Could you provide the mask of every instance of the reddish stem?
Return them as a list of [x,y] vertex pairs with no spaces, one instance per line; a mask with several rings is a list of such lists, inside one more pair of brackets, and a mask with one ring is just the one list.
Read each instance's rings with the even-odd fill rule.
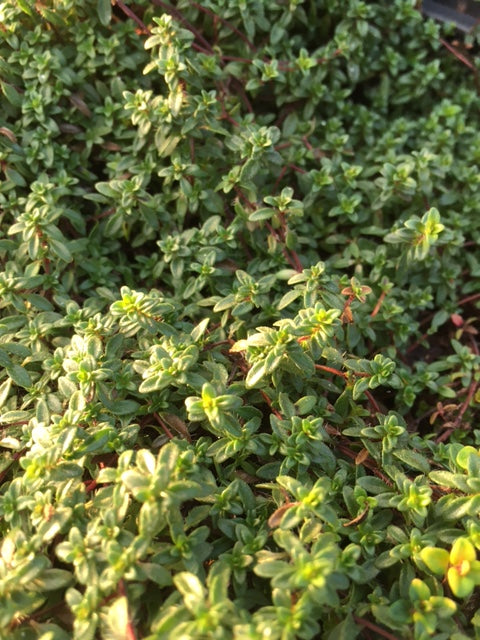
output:
[[293,164],[289,163],[287,166],[296,172],[304,174],[308,173],[307,172],[307,171]]
[[298,255],[294,250],[290,250],[290,254],[293,262],[293,265],[295,269],[300,274],[303,270],[303,266]]
[[0,474],[0,485],[2,484],[10,469],[14,462],[16,462],[26,451],[26,449],[23,449],[23,450],[13,453],[12,457],[12,461]]
[[3,424],[0,428],[7,428],[13,426],[20,426],[28,424],[30,422],[27,420],[22,420],[24,421],[11,422]]
[[260,390],[260,392],[262,396],[268,405],[272,413],[279,419],[283,419],[283,417],[276,409],[272,407],[272,403],[271,400],[266,393],[262,390]]
[[248,113],[253,114],[254,112],[252,105],[245,91],[244,90],[242,85],[240,84],[238,87],[238,93],[248,112]]
[[460,300],[457,304],[460,306],[462,306],[466,304],[477,300],[480,299],[480,293],[476,293],[478,294],[473,294],[467,297]]
[[165,423],[157,413],[154,413],[153,415],[161,427],[164,432],[171,441],[174,437],[174,436],[169,429]]
[[218,99],[220,103],[222,112],[220,118],[229,122],[233,125],[237,127],[239,126],[239,123],[230,116],[225,106],[224,98],[225,88],[221,85],[217,85],[218,93]]
[[470,384],[467,396],[460,409],[453,425],[436,438],[437,443],[447,440],[452,433],[459,428],[463,417],[466,411],[467,411],[479,385],[478,381],[472,381],[472,383]]
[[[129,612],[126,626],[125,631],[125,636],[126,640],[137,640],[137,636]],[[118,590],[119,594],[126,598],[126,592],[123,579],[119,581]],[[127,601],[127,608],[128,606],[128,599]]]
[[224,345],[229,344],[227,345],[232,345],[234,344],[234,340],[230,339],[225,339],[227,340],[223,340],[212,343],[209,343],[204,346],[203,349],[205,351]]
[[357,616],[353,616],[355,623],[359,625],[367,628],[388,640],[398,640],[398,638],[383,629],[377,625],[363,618]]
[[370,391],[366,390],[364,392],[370,403],[376,413],[381,413],[381,410],[378,404],[373,396]]
[[223,61],[230,62],[230,61],[234,62],[238,62],[247,64],[251,64],[252,63],[252,59],[245,58],[234,56],[221,55],[221,60]]
[[137,24],[145,35],[151,35],[151,31],[149,29],[135,13],[120,0],[113,0],[113,4],[115,4],[130,18]]
[[428,338],[429,334],[428,333],[424,333],[418,340],[409,347],[406,350],[406,354],[407,354],[411,352],[421,345],[421,342]]
[[[299,273],[303,271],[303,266],[301,262],[297,253],[293,250],[289,250],[283,245],[283,254],[288,263]],[[281,243],[284,244],[285,240],[286,224],[282,225],[281,233],[277,233],[277,232],[268,221],[264,223],[269,231],[272,236]]]
[[444,39],[440,39],[441,44],[447,48],[454,56],[464,64],[475,72],[476,71],[475,67],[471,61],[467,58],[457,49],[452,45],[445,40]]
[[85,489],[87,493],[88,493],[94,490],[97,486],[97,481],[94,479],[84,483]]
[[274,193],[276,191],[282,179],[286,172],[287,168],[287,166],[283,166],[275,182],[273,189]]
[[210,16],[216,20],[221,22],[225,26],[237,35],[240,39],[244,41],[250,49],[255,52],[256,48],[248,39],[243,33],[228,21],[220,16],[209,9],[196,2],[191,2],[192,6],[193,6],[198,10]]
[[166,12],[179,21],[192,33],[204,49],[206,53],[213,54],[214,50],[209,43],[201,34],[190,22],[185,19],[181,12],[176,9],[172,6],[166,2],[162,0],[152,0],[152,3],[163,8]]
[[348,378],[348,374],[337,369],[327,366],[316,364],[315,363],[315,368],[338,376],[343,378],[346,379]]
[[115,213],[116,211],[116,207],[112,207],[108,209],[97,215],[89,217],[88,220],[98,221]]
[[358,458],[357,459],[358,454],[354,453],[347,445],[343,444],[338,444],[338,449],[348,457],[353,460],[355,460],[358,465],[360,464],[365,467],[371,470],[373,474],[384,482],[388,486],[393,486],[393,484],[386,475],[381,472],[374,461],[368,457],[360,462],[357,462]]
[[206,55],[212,55],[210,51],[206,49],[197,43],[195,42],[193,42],[191,46],[194,49],[200,53],[202,53]]
[[371,318],[374,318],[378,313],[380,309],[384,299],[387,293],[386,291],[382,291],[373,310],[370,315]]

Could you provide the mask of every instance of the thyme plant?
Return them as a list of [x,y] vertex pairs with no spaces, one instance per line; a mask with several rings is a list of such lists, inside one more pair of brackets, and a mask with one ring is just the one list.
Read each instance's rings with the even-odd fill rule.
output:
[[173,639],[300,640],[351,638],[467,639],[479,636],[480,467],[478,310],[479,286],[480,118],[478,38],[422,17],[416,0],[365,2],[361,0],[176,0],[41,0],[7,0],[0,4],[0,448],[0,636],[14,640]]

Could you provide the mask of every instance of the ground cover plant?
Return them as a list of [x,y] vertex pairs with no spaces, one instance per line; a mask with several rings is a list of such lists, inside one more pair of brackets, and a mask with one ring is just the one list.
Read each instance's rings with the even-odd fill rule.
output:
[[478,308],[480,297],[480,173],[479,63],[476,37],[423,18],[415,1],[305,0],[179,0],[172,4],[159,0],[7,0],[0,4],[0,232],[0,636],[13,639],[284,640],[326,638],[461,639],[479,637],[480,470]]

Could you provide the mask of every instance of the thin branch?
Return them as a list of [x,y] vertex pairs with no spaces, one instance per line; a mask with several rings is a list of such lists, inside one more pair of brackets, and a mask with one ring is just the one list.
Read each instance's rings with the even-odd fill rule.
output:
[[202,12],[219,21],[226,27],[236,34],[254,53],[257,49],[248,39],[242,32],[228,21],[220,16],[209,9],[196,2],[191,2],[191,5],[201,12]]
[[337,369],[328,366],[317,364],[315,364],[315,368],[335,375],[341,377],[345,379],[348,377],[348,374]]
[[[129,611],[125,631],[125,640],[137,640],[137,636],[131,618]],[[127,610],[128,608],[128,600],[126,595],[126,591],[123,579],[118,583],[118,591],[127,601]]]
[[480,299],[480,293],[476,293],[478,294],[473,294],[467,297],[460,300],[457,304],[460,306],[462,306],[466,304],[477,300]]
[[195,37],[208,53],[213,54],[214,50],[210,44],[194,26],[183,16],[181,12],[174,7],[167,3],[162,0],[152,0],[152,3],[162,8],[174,18],[183,24]]
[[357,616],[353,616],[355,623],[359,625],[367,628],[388,640],[398,640],[398,638],[392,634],[386,631],[377,625],[363,618]]
[[143,34],[148,35],[152,35],[150,30],[135,13],[120,0],[113,0],[114,4],[116,4],[123,12],[139,26]]
[[307,171],[291,163],[289,163],[286,165],[294,171],[302,174],[306,174],[307,172]]
[[387,293],[386,291],[382,291],[373,310],[370,315],[371,318],[374,318],[378,313],[380,309],[384,299]]
[[170,440],[174,439],[174,436],[165,423],[157,413],[153,414],[156,420],[159,424],[164,432]]
[[478,93],[480,93],[480,84],[479,80],[478,71],[473,62],[469,59],[455,47],[443,39],[440,39],[441,44],[447,48],[453,55],[465,65],[472,70],[474,79],[474,83],[476,87]]
[[26,451],[26,449],[23,449],[23,450],[16,452],[12,454],[12,460],[8,466],[0,473],[0,485],[2,484],[5,478],[9,472],[11,467]]
[[365,389],[365,394],[369,401],[372,407],[375,411],[377,413],[381,413],[381,410],[378,404],[373,396],[370,391],[366,390]]
[[459,60],[465,65],[471,69],[476,72],[475,67],[471,61],[465,56],[455,47],[449,43],[445,40],[441,38],[440,40],[441,44],[445,47]]
[[[460,427],[464,415],[470,406],[470,404],[475,395],[480,383],[473,379],[468,390],[467,396],[464,401],[452,425],[436,438],[437,443],[447,440],[452,433]],[[472,351],[477,355],[479,355],[479,351],[477,343],[474,338],[470,336],[472,344]]]
[[280,412],[273,407],[271,399],[268,396],[265,391],[261,390],[260,391],[260,392],[270,409],[273,414],[279,419],[283,419],[283,417]]
[[303,271],[303,266],[298,255],[296,251],[292,250],[291,249],[289,253],[291,260],[291,265],[293,262],[293,266],[298,273],[302,273]]

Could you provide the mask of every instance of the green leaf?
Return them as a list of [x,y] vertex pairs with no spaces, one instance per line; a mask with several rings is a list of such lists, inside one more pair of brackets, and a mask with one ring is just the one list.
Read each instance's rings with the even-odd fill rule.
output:
[[210,321],[209,317],[205,318],[192,330],[191,335],[192,339],[194,342],[198,342],[204,335]]
[[150,479],[137,471],[133,470],[128,470],[123,473],[121,479],[126,488],[131,491],[135,498],[141,502],[147,500],[150,495]]
[[468,487],[465,476],[460,474],[455,474],[449,471],[441,470],[431,471],[428,475],[431,481],[440,486],[454,489],[458,489],[465,492],[468,492]]
[[476,584],[475,582],[468,574],[463,576],[452,566],[447,573],[448,583],[454,595],[459,598],[465,598],[470,596],[475,588]]
[[65,243],[53,238],[49,238],[48,243],[53,253],[62,260],[68,263],[72,261],[72,256]]
[[475,504],[470,497],[464,496],[446,495],[436,502],[434,511],[437,516],[443,520],[459,520],[467,515],[474,515]]
[[17,570],[18,581],[18,585],[25,586],[29,585],[32,581],[36,579],[48,568],[49,568],[50,562],[44,555],[37,555],[32,557],[25,562],[21,568]]
[[11,410],[13,411],[8,411],[1,415],[0,420],[1,423],[6,424],[18,422],[27,422],[30,417],[30,413],[26,411],[16,410]]
[[342,621],[338,624],[331,630],[325,640],[353,640],[358,637],[358,636],[362,630],[362,627],[356,625],[352,614],[348,613]]
[[126,596],[122,596],[109,605],[106,613],[102,613],[102,621],[104,628],[102,636],[108,640],[127,640],[130,634],[128,628],[129,623],[128,602]]
[[65,377],[60,377],[58,380],[58,388],[63,397],[69,398],[77,391],[77,387],[74,382]]
[[246,387],[255,387],[266,375],[265,360],[255,362],[249,370],[245,380]]
[[217,561],[212,566],[209,573],[207,581],[209,595],[209,599],[212,605],[216,605],[228,602],[228,591],[231,575],[230,567],[226,563]]
[[295,402],[296,412],[297,410],[298,415],[303,416],[313,411],[315,406],[318,402],[317,396],[313,395],[309,395],[301,398]]
[[32,386],[32,382],[29,374],[27,370],[23,367],[17,364],[12,364],[6,369],[7,373],[12,380],[16,385],[27,389]]
[[160,158],[165,158],[171,155],[181,140],[181,136],[168,136],[161,144],[157,144],[157,151]]
[[474,546],[468,538],[464,537],[458,537],[454,542],[451,549],[450,554],[450,563],[453,565],[458,565],[465,561],[469,563],[473,563],[476,559],[476,551]]
[[450,617],[455,614],[457,610],[457,606],[455,602],[449,598],[444,597],[440,596],[431,596],[429,599],[429,603],[432,607],[436,615],[441,619]]
[[[21,358],[26,358],[31,356],[31,352],[29,348],[22,344],[11,342],[4,342],[3,345],[4,349],[11,354],[16,355]],[[0,357],[3,358],[3,352],[4,351],[0,350]],[[8,366],[8,362],[7,364],[2,366]],[[2,362],[0,359],[0,365]]]
[[27,183],[24,177],[17,171],[11,167],[5,167],[4,171],[7,179],[11,181],[17,186],[22,187],[26,187]]
[[156,459],[154,455],[148,449],[142,449],[137,452],[136,457],[136,463],[140,470],[144,473],[148,475],[154,475],[156,470]]
[[3,93],[8,102],[12,105],[16,107],[21,107],[23,100],[21,94],[17,92],[13,86],[6,82],[0,81],[0,85]]
[[58,28],[64,27],[65,25],[64,21],[61,16],[55,11],[50,10],[42,5],[37,5],[37,10],[47,22],[53,25]]
[[272,560],[261,560],[255,565],[254,570],[255,574],[261,577],[269,578],[274,577],[283,572],[288,568],[288,564],[284,561],[271,559]]
[[97,0],[97,13],[101,24],[105,26],[109,24],[111,20],[112,14],[111,0]]
[[97,182],[95,185],[96,190],[101,194],[109,198],[113,198],[117,195],[117,191],[113,188],[109,182]]
[[73,577],[70,571],[52,568],[50,569],[46,569],[36,581],[36,586],[40,589],[47,591],[51,591],[66,587],[73,582]]
[[280,301],[277,306],[277,310],[281,310],[285,308],[302,295],[301,290],[297,289],[292,289],[283,295]]
[[9,368],[12,364],[10,358],[6,352],[5,350],[0,348],[0,366],[4,368]]
[[380,479],[373,476],[364,476],[357,479],[357,484],[369,493],[375,495],[381,494],[389,491],[390,489],[388,485]]
[[430,470],[430,465],[427,459],[422,455],[412,450],[408,449],[394,449],[392,453],[397,458],[406,464],[415,469],[420,470],[423,474],[428,474]]
[[0,409],[4,405],[9,395],[11,387],[12,380],[13,379],[9,378],[3,382],[0,386]]
[[[37,532],[41,539],[45,543],[53,539],[70,520],[72,513],[72,509],[69,507],[63,507],[55,510],[52,516],[41,524],[38,528]],[[70,476],[74,477],[79,475],[77,466],[77,473],[73,472]],[[65,473],[65,478],[67,478],[69,474]],[[65,472],[65,470],[62,464],[62,471]]]
[[412,601],[419,600],[427,600],[431,597],[431,592],[427,585],[421,580],[416,578],[412,580],[409,590],[409,596]]
[[156,465],[158,482],[162,484],[165,488],[170,483],[172,474],[178,458],[179,452],[175,444],[170,443],[161,448]]
[[268,208],[260,208],[249,214],[248,219],[253,222],[263,221],[272,218],[276,213],[274,209]]
[[420,557],[430,570],[437,575],[446,575],[449,562],[449,553],[444,549],[433,547],[425,547],[420,552]]
[[34,16],[35,12],[31,2],[28,2],[28,0],[17,0],[17,3],[19,7],[22,11],[30,16]]
[[150,580],[162,587],[169,586],[172,582],[172,578],[170,572],[162,566],[158,564],[154,563],[138,563],[141,568],[145,573],[149,580]]
[[358,379],[355,383],[353,387],[352,394],[353,400],[357,400],[362,397],[363,393],[369,388],[369,379],[364,377]]
[[142,393],[149,393],[161,390],[169,386],[173,382],[174,378],[170,373],[166,372],[161,372],[161,373],[154,375],[143,380],[143,381],[139,387],[139,391]]
[[199,615],[207,606],[205,589],[197,576],[192,573],[186,572],[179,572],[173,579],[175,585],[181,594],[182,594],[185,605],[189,611],[195,615]]
[[131,400],[118,400],[111,404],[111,410],[113,414],[119,416],[123,416],[133,414],[137,412],[140,406],[138,402]]

